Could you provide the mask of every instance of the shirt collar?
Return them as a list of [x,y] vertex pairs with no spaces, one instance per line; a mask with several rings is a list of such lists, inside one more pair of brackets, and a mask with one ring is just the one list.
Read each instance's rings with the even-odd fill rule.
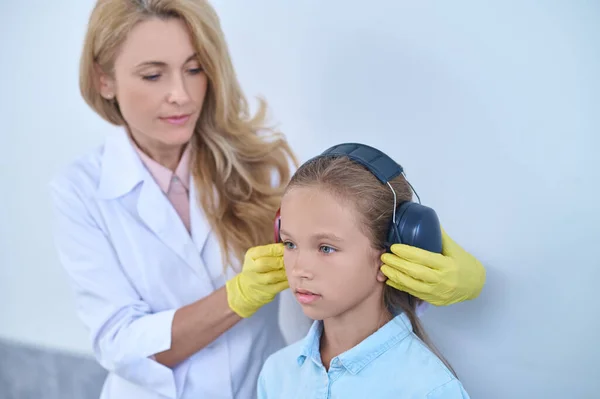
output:
[[187,190],[189,190],[190,170],[190,145],[188,144],[185,148],[175,172],[174,172],[152,159],[146,154],[131,140],[131,142],[137,153],[148,170],[161,189],[165,194],[168,193],[173,176],[176,176]]
[[299,365],[301,366],[304,362],[307,357],[319,364],[321,364],[320,349],[320,339],[323,329],[323,325],[322,321],[315,320],[312,325],[303,341],[301,352],[297,359]]
[[[372,361],[412,333],[412,327],[410,321],[405,313],[401,313],[354,347],[336,357],[344,368],[353,374],[357,374]],[[304,339],[301,352],[297,359],[299,365],[302,366],[306,359],[309,358],[319,365],[322,365],[320,353],[320,340],[323,329],[322,321],[314,321],[307,335]]]
[[[109,199],[115,198],[126,194],[138,184],[148,178],[154,178],[165,193],[168,189],[173,174],[170,170],[168,175],[158,172],[156,176],[151,172],[160,170],[152,167],[157,166],[169,170],[145,155],[146,160],[140,155],[143,154],[123,130],[115,132],[110,132],[106,138],[101,159],[101,176],[97,190],[97,194],[100,198]],[[189,190],[190,178],[190,167],[191,151],[189,143],[185,149],[175,173],[187,190]]]

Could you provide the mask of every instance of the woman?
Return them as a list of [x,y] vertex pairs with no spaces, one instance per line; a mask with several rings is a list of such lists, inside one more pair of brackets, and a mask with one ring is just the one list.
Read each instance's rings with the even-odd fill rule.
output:
[[[123,133],[108,137],[103,146],[77,160],[52,182],[51,189],[57,217],[56,240],[59,254],[74,289],[79,316],[90,331],[95,357],[109,372],[101,398],[254,398],[258,373],[265,359],[285,344],[278,325],[278,293],[289,287],[283,267],[283,246],[272,242],[272,221],[295,159],[284,139],[264,127],[264,107],[252,118],[233,69],[217,15],[205,0],[99,0],[91,14],[81,59],[80,83],[82,95],[91,108],[110,123],[124,127]],[[479,262],[451,241],[443,256],[400,246],[382,268],[391,285],[397,285],[430,303],[445,305],[476,297],[483,286],[485,273]]]

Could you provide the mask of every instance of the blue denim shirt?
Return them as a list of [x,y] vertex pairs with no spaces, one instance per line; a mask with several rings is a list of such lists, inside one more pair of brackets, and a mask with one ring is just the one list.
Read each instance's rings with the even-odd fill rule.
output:
[[461,384],[437,356],[431,352],[413,332],[408,317],[404,314],[400,314],[356,346],[331,360],[329,371],[322,364],[319,348],[323,322],[315,321],[306,337],[302,340],[278,351],[269,357],[262,368],[258,382],[258,399],[287,399],[372,398],[383,399],[387,398],[402,399],[469,399],[468,395]]

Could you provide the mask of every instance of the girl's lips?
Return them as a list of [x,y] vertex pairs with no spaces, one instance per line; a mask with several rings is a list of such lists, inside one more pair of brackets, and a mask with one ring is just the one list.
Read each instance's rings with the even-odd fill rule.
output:
[[302,304],[310,304],[316,301],[321,298],[321,296],[317,294],[304,290],[296,290],[295,295],[298,301]]

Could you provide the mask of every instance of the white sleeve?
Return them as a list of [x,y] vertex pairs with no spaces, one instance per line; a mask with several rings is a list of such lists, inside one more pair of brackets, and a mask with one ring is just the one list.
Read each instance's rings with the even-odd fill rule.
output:
[[104,368],[131,382],[170,398],[177,398],[177,389],[173,370],[153,360],[154,354],[170,349],[172,322],[175,310],[152,313],[147,303],[142,300],[125,275],[109,239],[98,226],[83,199],[70,183],[50,185],[55,214],[55,240],[60,260],[73,287],[78,315],[90,332],[95,357]]

